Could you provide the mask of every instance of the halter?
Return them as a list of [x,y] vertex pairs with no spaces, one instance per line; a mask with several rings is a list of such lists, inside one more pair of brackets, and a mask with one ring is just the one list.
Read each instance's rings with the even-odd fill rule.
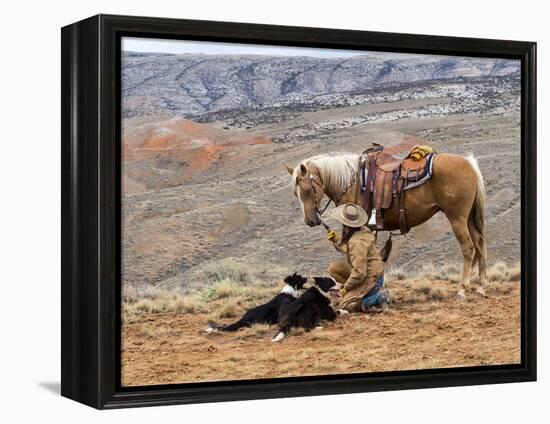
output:
[[314,180],[313,174],[309,174],[308,177],[314,194],[315,202],[315,207],[318,214],[324,227],[325,226],[328,230],[328,226],[322,220],[322,216],[327,209],[331,202],[332,201],[337,207],[342,198],[347,192],[350,188],[355,182],[355,172],[354,177],[350,184],[341,192],[335,200],[332,200],[329,196],[329,199],[325,206],[320,210],[321,203],[322,197],[317,202],[317,192],[315,188],[316,185],[322,188],[324,194],[326,193],[324,185]]
[[309,176],[308,176],[314,195],[315,203],[315,207],[318,214],[321,219],[323,214],[326,211],[332,200],[329,197],[329,199],[325,206],[322,210],[319,209],[321,202],[322,196],[317,202],[317,193],[315,187],[316,185],[322,188],[324,194],[325,192],[325,187],[324,185],[319,183],[314,179],[313,174],[309,174]]

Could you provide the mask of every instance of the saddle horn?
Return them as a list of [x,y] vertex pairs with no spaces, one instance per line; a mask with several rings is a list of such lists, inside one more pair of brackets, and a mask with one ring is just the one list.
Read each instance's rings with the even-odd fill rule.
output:
[[372,146],[367,149],[364,151],[363,151],[362,155],[366,155],[371,153],[380,152],[384,150],[384,146],[381,144],[376,142],[372,142]]

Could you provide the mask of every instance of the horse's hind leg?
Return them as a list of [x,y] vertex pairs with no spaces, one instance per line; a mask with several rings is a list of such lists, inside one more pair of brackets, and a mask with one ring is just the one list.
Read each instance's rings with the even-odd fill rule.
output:
[[483,236],[480,236],[478,232],[474,231],[470,227],[470,233],[473,240],[475,236],[479,238],[477,240],[474,244],[476,250],[472,267],[476,267],[475,266],[477,262],[479,274],[479,285],[476,289],[477,293],[484,297],[486,297],[485,289],[487,280],[486,265],[487,249],[486,242]]
[[476,290],[479,294],[485,297],[486,296],[485,289],[487,281],[486,264],[486,252],[483,256],[483,254],[479,255],[479,266],[479,281],[480,285]]
[[461,217],[454,218],[449,216],[450,223],[455,235],[459,242],[463,255],[464,260],[462,277],[461,282],[461,287],[457,294],[457,299],[462,301],[465,297],[465,294],[470,284],[470,277],[472,264],[474,257],[475,250],[473,242],[470,236],[470,233],[468,227],[467,218]]
[[476,265],[478,265],[479,273],[479,285],[476,289],[476,291],[480,296],[486,297],[486,291],[485,293],[486,283],[486,262],[485,257],[479,253],[476,248],[472,265],[472,269],[475,269]]

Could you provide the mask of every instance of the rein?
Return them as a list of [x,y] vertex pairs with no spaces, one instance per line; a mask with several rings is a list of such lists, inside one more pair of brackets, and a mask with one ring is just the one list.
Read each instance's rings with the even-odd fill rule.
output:
[[[315,207],[322,225],[328,232],[330,229],[329,225],[322,219],[322,216],[332,201],[336,207],[337,207],[342,198],[349,190],[357,180],[358,174],[361,173],[361,168],[359,165],[357,173],[353,173],[354,177],[350,183],[338,196],[335,201],[327,195],[329,199],[325,206],[321,210],[320,208],[322,197],[317,201],[317,193],[316,186],[320,187],[323,191],[323,194],[326,194],[325,186],[319,182],[317,182],[312,174],[308,174],[308,178],[310,182],[314,195],[315,203]],[[382,250],[388,249],[388,251],[384,253],[387,259],[391,251],[392,245],[392,236],[396,236],[400,234],[389,231],[389,237],[383,249]],[[343,250],[338,245],[334,240],[333,242],[334,248],[339,252],[344,254]],[[361,188],[359,183],[355,198],[355,203],[357,203],[358,194]],[[378,231],[375,231],[375,238],[377,241]]]
[[[325,186],[315,180],[312,174],[309,174],[308,176],[314,195],[315,203],[315,207],[321,223],[326,230],[330,230],[329,224],[326,224],[322,217],[322,216],[328,208],[331,202],[337,207],[342,198],[347,192],[355,182],[355,172],[354,177],[350,184],[339,194],[336,200],[331,199],[327,194],[327,196],[329,199],[324,207],[321,210],[320,208],[322,197],[317,202],[317,192],[315,188],[317,185],[323,190],[323,194],[326,194]],[[336,249],[340,252],[343,252],[338,247],[334,244]]]

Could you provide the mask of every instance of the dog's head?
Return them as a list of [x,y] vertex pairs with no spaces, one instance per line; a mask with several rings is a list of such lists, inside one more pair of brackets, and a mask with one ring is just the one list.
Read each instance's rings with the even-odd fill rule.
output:
[[343,287],[342,284],[336,282],[335,278],[329,277],[314,277],[314,286],[324,295],[329,298],[340,298],[340,291]]
[[282,291],[284,293],[290,294],[297,297],[301,294],[304,289],[304,285],[307,281],[307,278],[300,275],[296,273],[292,275],[288,276],[284,279],[285,284],[286,284]]

